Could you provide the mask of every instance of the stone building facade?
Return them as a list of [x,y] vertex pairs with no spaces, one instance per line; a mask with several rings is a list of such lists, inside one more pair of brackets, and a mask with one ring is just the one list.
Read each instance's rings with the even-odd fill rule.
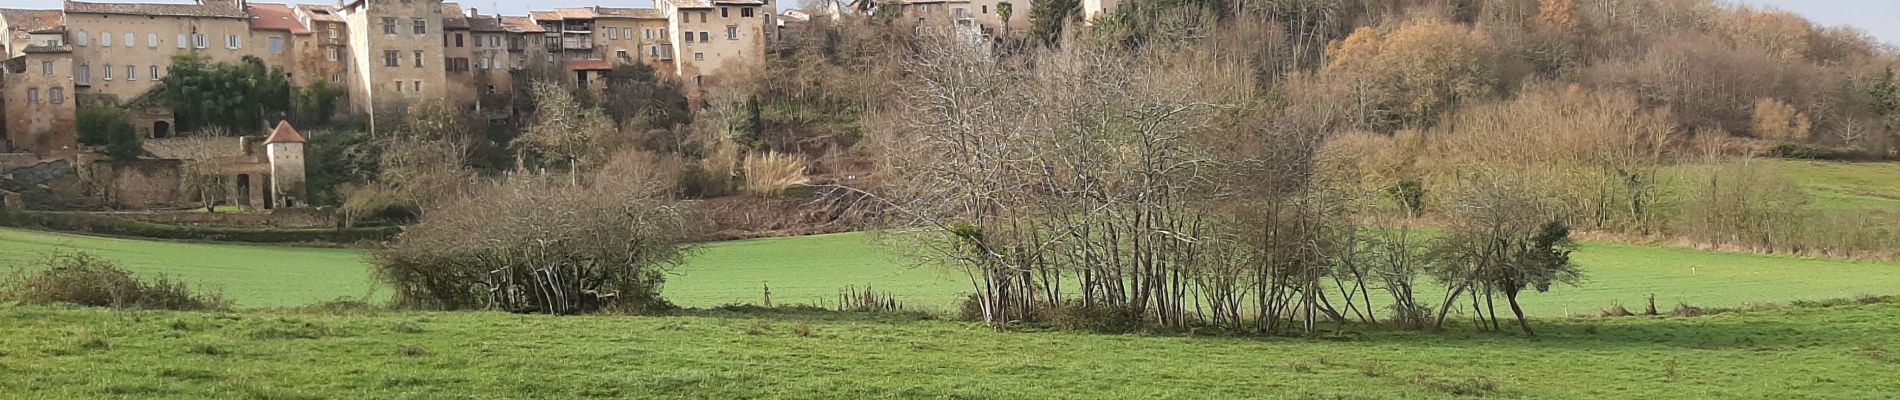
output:
[[690,97],[698,98],[710,87],[719,84],[720,76],[740,73],[750,68],[763,68],[767,27],[775,27],[776,23],[773,19],[775,5],[769,1],[751,0],[657,0],[660,10],[667,17],[674,53],[674,74],[683,81]]
[[584,7],[531,12],[528,16],[486,15],[443,0],[350,0],[339,5],[250,3],[245,0],[197,0],[191,3],[154,4],[65,1],[61,10],[0,10],[0,30],[8,35],[0,44],[6,59],[5,77],[0,78],[0,108],[6,109],[0,155],[11,158],[70,158],[77,148],[75,127],[76,109],[93,105],[126,109],[136,131],[151,140],[177,136],[175,119],[153,90],[167,74],[174,56],[191,52],[214,62],[235,62],[250,56],[284,70],[293,85],[303,87],[320,83],[345,89],[338,112],[366,117],[371,129],[377,129],[379,114],[397,115],[418,102],[442,98],[496,121],[510,116],[514,82],[523,70],[542,67],[598,89],[599,76],[618,65],[645,64],[682,80],[693,98],[724,76],[763,66],[767,45],[777,24],[771,0],[660,0],[654,8]]

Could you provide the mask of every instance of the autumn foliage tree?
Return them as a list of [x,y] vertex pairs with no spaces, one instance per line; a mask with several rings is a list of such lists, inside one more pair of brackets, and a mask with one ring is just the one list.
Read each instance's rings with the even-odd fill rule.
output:
[[1388,32],[1369,27],[1361,28],[1345,39],[1334,44],[1327,50],[1331,61],[1322,72],[1347,87],[1345,95],[1354,101],[1352,116],[1360,128],[1383,131],[1428,125],[1438,116],[1462,103],[1490,97],[1501,83],[1490,69],[1493,64],[1486,34],[1461,25],[1430,19],[1404,23]]

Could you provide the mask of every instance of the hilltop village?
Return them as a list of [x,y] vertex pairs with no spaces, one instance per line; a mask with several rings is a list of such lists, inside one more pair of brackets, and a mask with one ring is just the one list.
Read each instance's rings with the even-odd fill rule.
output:
[[[869,14],[871,3],[833,3],[819,10],[781,9],[771,0],[658,0],[652,8],[595,7],[559,8],[520,15],[483,14],[478,8],[436,0],[353,0],[334,5],[255,3],[239,0],[203,0],[187,4],[64,2],[59,9],[0,9],[0,28],[7,36],[0,46],[6,57],[0,100],[7,115],[0,123],[0,163],[11,170],[2,190],[61,193],[90,192],[90,198],[27,196],[36,203],[100,202],[106,208],[135,209],[190,205],[206,193],[191,193],[186,160],[219,177],[221,202],[263,209],[297,202],[264,192],[291,193],[299,190],[265,188],[270,169],[259,140],[266,134],[296,127],[279,126],[285,115],[248,115],[256,128],[222,129],[179,121],[187,110],[173,110],[180,93],[169,93],[163,83],[177,65],[196,65],[212,71],[218,63],[258,65],[259,70],[279,71],[285,89],[304,101],[319,95],[326,119],[349,121],[370,131],[400,123],[410,106],[437,100],[489,124],[515,123],[524,116],[527,80],[553,77],[572,88],[600,93],[615,67],[640,65],[673,82],[684,97],[695,101],[730,77],[765,68],[770,47],[815,15]],[[929,1],[882,3],[908,23],[947,27],[979,37],[1028,32],[1029,12],[1008,13],[1008,1],[986,0]],[[106,146],[88,143],[84,116],[88,109],[117,110],[138,144],[110,163]],[[197,93],[200,98],[237,97],[235,93]],[[85,189],[36,190],[84,184]]]

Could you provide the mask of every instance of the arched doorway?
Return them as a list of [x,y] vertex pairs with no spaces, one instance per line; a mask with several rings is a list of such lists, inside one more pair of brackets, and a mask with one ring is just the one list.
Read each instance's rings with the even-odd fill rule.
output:
[[171,128],[171,123],[166,121],[155,121],[152,132],[153,138],[165,138],[169,137]]

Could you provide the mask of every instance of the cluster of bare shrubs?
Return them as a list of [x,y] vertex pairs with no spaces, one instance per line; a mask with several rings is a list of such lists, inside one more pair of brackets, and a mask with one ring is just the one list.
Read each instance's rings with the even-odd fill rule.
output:
[[[1379,3],[1319,0],[1265,1],[1130,8],[1041,48],[1022,49],[921,34],[910,40],[895,86],[894,99],[866,117],[868,151],[879,159],[884,186],[833,191],[881,199],[874,215],[900,230],[888,234],[926,263],[954,266],[971,276],[973,296],[965,311],[992,324],[1084,318],[1177,329],[1208,325],[1265,332],[1315,331],[1320,321],[1387,321],[1414,327],[1441,326],[1453,310],[1497,330],[1503,306],[1530,332],[1516,301],[1520,293],[1580,281],[1581,273],[1569,260],[1572,228],[1842,254],[1892,248],[1894,235],[1876,227],[1829,235],[1800,204],[1775,198],[1799,192],[1746,184],[1732,185],[1683,174],[1680,165],[1721,160],[1783,143],[1854,148],[1885,155],[1900,102],[1883,71],[1894,57],[1853,32],[1815,27],[1788,14],[1690,1],[1499,0]],[[1447,288],[1442,298],[1419,301],[1421,277]],[[1417,234],[1416,225],[1446,227],[1444,235]]]
[[194,290],[185,283],[163,276],[142,280],[110,261],[83,252],[50,254],[39,262],[40,269],[22,269],[0,282],[0,301],[15,301],[27,303],[65,303],[99,307],[177,310],[217,310],[230,308],[231,302],[216,290]]
[[[1327,101],[1274,103],[1260,92],[1251,61],[1234,59],[1205,43],[1186,41],[1136,48],[1082,41],[998,59],[980,50],[984,45],[947,37],[924,37],[908,67],[903,101],[871,122],[873,151],[881,157],[889,183],[877,191],[884,223],[906,228],[886,234],[923,261],[954,267],[970,276],[974,293],[964,312],[998,327],[1021,321],[1040,321],[1082,329],[1118,331],[1151,326],[1177,330],[1207,325],[1249,332],[1315,332],[1321,322],[1380,321],[1374,302],[1392,305],[1394,322],[1414,327],[1443,326],[1445,314],[1464,305],[1489,329],[1499,329],[1497,302],[1516,308],[1517,294],[1575,280],[1580,275],[1567,256],[1572,246],[1562,212],[1537,180],[1503,173],[1460,177],[1473,182],[1451,197],[1464,212],[1450,237],[1429,241],[1402,229],[1365,228],[1359,218],[1384,190],[1359,190],[1355,178],[1317,163],[1326,130],[1338,128],[1350,105]],[[1421,277],[1438,280],[1447,290],[1439,305],[1418,301]]]
[[670,307],[659,295],[666,270],[679,264],[689,249],[682,244],[691,230],[687,223],[687,211],[671,201],[667,193],[670,176],[654,166],[651,156],[635,152],[613,158],[597,171],[563,179],[551,175],[521,174],[479,185],[466,196],[450,199],[428,212],[421,222],[404,231],[389,248],[377,254],[376,274],[395,287],[397,306],[437,309],[493,309],[564,314],[605,310],[639,312]]
[[376,256],[376,275],[396,288],[396,306],[431,309],[491,309],[562,314],[602,311],[641,312],[672,307],[659,295],[666,270],[679,264],[689,248],[682,244],[690,235],[689,212],[673,200],[681,171],[679,158],[640,151],[618,124],[562,86],[550,83],[533,89],[536,113],[520,142],[517,170],[500,176],[483,177],[467,167],[467,147],[474,134],[471,126],[448,120],[432,122],[426,115],[409,119],[416,122],[395,140],[406,141],[382,156],[383,185],[415,202],[421,219]]

